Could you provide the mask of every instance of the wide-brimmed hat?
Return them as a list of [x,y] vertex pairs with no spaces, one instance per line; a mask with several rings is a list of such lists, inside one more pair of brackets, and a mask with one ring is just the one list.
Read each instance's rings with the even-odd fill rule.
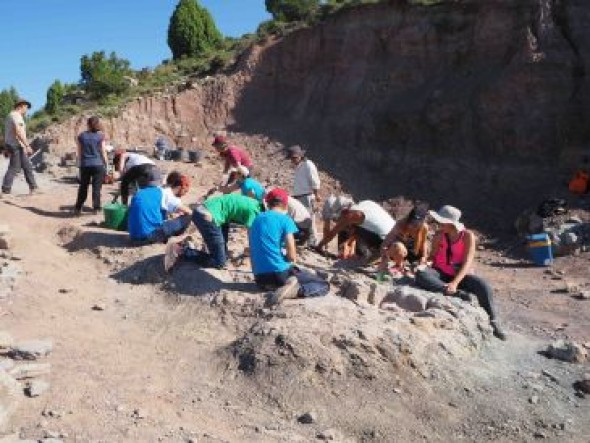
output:
[[295,156],[299,156],[303,157],[305,155],[306,151],[299,145],[295,145],[286,149],[286,158],[290,159],[291,158]]
[[27,105],[28,109],[31,109],[32,107],[31,103],[28,101],[22,98],[18,98],[14,106],[15,109],[21,105],[23,104]]
[[350,198],[345,196],[338,196],[330,195],[326,200],[322,209],[322,219],[326,221],[329,220],[335,220],[339,218],[343,210],[349,208],[354,205],[354,201]]
[[227,146],[228,145],[228,141],[226,137],[221,135],[219,135],[215,137],[212,143],[212,146],[216,148],[223,148]]
[[440,224],[453,224],[458,231],[463,231],[465,228],[464,224],[460,222],[460,220],[462,213],[459,209],[449,205],[445,205],[437,212],[433,211],[429,211],[429,215],[437,222]]

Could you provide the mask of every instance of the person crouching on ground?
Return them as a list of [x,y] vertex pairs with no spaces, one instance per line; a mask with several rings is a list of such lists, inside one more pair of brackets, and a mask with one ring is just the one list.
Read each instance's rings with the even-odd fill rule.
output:
[[[251,174],[254,166],[250,156],[246,150],[240,147],[231,145],[226,137],[222,135],[219,135],[214,138],[212,145],[220,156],[224,159],[224,166],[223,173],[226,174],[230,173],[230,169],[239,167],[240,166],[246,166]],[[236,177],[235,173],[230,175],[226,184],[232,184]]]
[[312,225],[312,216],[306,207],[298,200],[290,196],[289,195],[288,202],[287,213],[293,220],[297,226],[298,232],[294,234],[295,240],[297,246],[305,246],[307,243],[311,235]]
[[[308,271],[301,270],[296,267],[297,256],[294,235],[297,231],[295,223],[287,214],[288,200],[289,196],[285,190],[276,188],[270,191],[265,198],[268,210],[258,215],[254,221],[249,232],[249,241],[252,269],[257,285],[264,290],[276,290],[268,300],[268,305],[274,305],[286,299],[301,297],[321,296],[329,293],[329,284]],[[282,253],[285,248],[286,254]]]
[[240,190],[242,195],[255,199],[261,204],[263,204],[265,189],[258,181],[250,177],[249,170],[244,166],[241,165],[236,168],[230,169],[230,174],[235,171],[236,177],[235,181],[231,184],[223,186],[215,186],[208,191],[207,196],[211,195],[218,191],[227,194]]
[[311,234],[309,240],[310,246],[315,246],[318,240],[315,219],[315,209],[320,203],[320,197],[319,192],[321,184],[320,178],[315,164],[305,156],[306,152],[300,145],[288,147],[286,157],[290,159],[295,168],[294,172],[293,197],[300,201],[308,210],[312,216]]
[[423,265],[427,263],[428,257],[428,226],[426,222],[427,210],[420,207],[414,207],[410,212],[408,216],[398,222],[386,237],[383,242],[381,249],[381,261],[379,267],[379,271],[384,272],[389,272],[389,260],[392,260],[394,264],[394,271],[403,273],[406,260],[413,264]]
[[180,258],[196,262],[200,266],[220,269],[224,268],[228,259],[228,244],[230,224],[236,224],[250,228],[254,220],[261,210],[260,204],[254,199],[237,194],[228,194],[209,198],[192,212],[192,220],[201,235],[208,251],[195,249],[190,241],[183,240],[177,243],[169,242],[166,249],[165,258],[165,268],[168,273]]
[[[367,264],[380,255],[380,250],[384,239],[395,226],[395,222],[388,212],[378,204],[370,200],[366,200],[353,205],[347,209],[343,209],[340,216],[337,220],[335,225],[327,234],[317,246],[316,250],[321,253],[330,241],[335,237],[341,233],[348,237],[347,240],[353,239],[353,249],[356,255],[360,256],[364,263]],[[351,258],[347,256],[343,258]]]
[[155,176],[160,177],[160,173],[153,161],[144,155],[119,149],[115,151],[114,159],[115,169],[121,173],[120,194],[123,205],[128,205],[129,195],[129,189],[131,184],[136,183],[140,189],[155,181]]
[[475,234],[460,222],[461,211],[455,207],[446,205],[437,212],[430,211],[430,215],[440,225],[432,241],[432,267],[419,270],[416,276],[416,283],[423,289],[434,292],[440,292],[450,296],[454,295],[463,297],[469,293],[475,294],[481,307],[486,311],[489,316],[494,335],[501,340],[506,340],[506,335],[497,323],[493,302],[493,291],[489,284],[483,279],[473,274],[473,266],[477,240]]
[[[182,204],[180,197],[186,194],[190,186],[189,178],[173,171],[168,175],[165,188],[160,187],[160,182],[158,178],[137,192],[133,197],[129,206],[128,227],[130,238],[135,241],[144,241],[165,243],[170,237],[182,234],[190,224],[192,210]],[[176,215],[176,217],[166,220],[166,215]]]
[[102,131],[99,117],[93,116],[87,120],[87,130],[81,133],[76,139],[78,156],[80,169],[80,183],[77,196],[77,200],[74,209],[74,215],[80,215],[88,193],[88,187],[92,182],[92,199],[93,209],[95,213],[101,211],[101,191],[105,176],[108,163],[105,135]]

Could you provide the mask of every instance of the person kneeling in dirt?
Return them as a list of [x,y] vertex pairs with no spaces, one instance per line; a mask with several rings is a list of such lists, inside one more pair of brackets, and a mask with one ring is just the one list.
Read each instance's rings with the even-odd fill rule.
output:
[[[160,179],[156,177],[154,181],[138,191],[132,198],[128,216],[128,230],[131,239],[135,241],[144,241],[165,243],[170,237],[182,234],[190,224],[192,210],[183,205],[180,198],[187,193],[190,186],[189,178],[177,172],[171,172],[166,179],[167,186],[162,189],[159,185]],[[177,216],[165,221],[166,215]]]
[[[264,290],[276,290],[269,299],[267,305],[274,305],[286,299],[301,297],[323,296],[329,292],[329,284],[315,275],[307,271],[298,269],[296,265],[297,257],[294,235],[297,231],[295,223],[287,214],[288,201],[289,197],[285,190],[276,188],[269,192],[265,198],[269,210],[257,216],[249,232],[249,240],[252,269],[257,285]],[[287,255],[283,254],[284,247]]]
[[264,200],[265,190],[263,186],[256,180],[251,177],[248,168],[241,165],[236,168],[230,169],[230,175],[235,172],[235,179],[233,183],[225,186],[215,186],[208,191],[207,196],[211,195],[218,191],[227,194],[240,190],[242,195],[255,199],[262,205]]
[[294,235],[295,241],[297,246],[303,246],[307,244],[312,232],[312,217],[308,209],[298,200],[290,196],[288,198],[287,214],[293,219],[298,230]]
[[153,161],[144,155],[119,149],[115,151],[114,159],[115,169],[121,173],[120,194],[123,205],[127,205],[129,198],[129,186],[135,182],[140,189],[155,181],[155,176],[159,177],[160,173]]
[[476,247],[476,236],[460,222],[461,211],[455,207],[446,205],[437,212],[429,211],[432,218],[440,225],[433,239],[431,257],[433,267],[423,268],[416,273],[416,284],[427,291],[439,292],[449,295],[454,295],[468,300],[469,293],[475,294],[481,307],[488,313],[495,337],[506,340],[506,335],[498,324],[493,304],[493,290],[486,281],[472,273]]
[[165,268],[168,273],[180,257],[195,262],[200,266],[220,269],[224,268],[228,259],[228,244],[230,224],[236,224],[250,228],[254,220],[261,210],[261,206],[256,200],[237,194],[228,194],[207,199],[203,204],[198,206],[192,213],[192,220],[201,235],[208,251],[196,249],[189,238],[176,243],[169,243],[166,250],[165,259]]
[[342,209],[334,227],[327,232],[316,248],[321,254],[329,242],[339,234],[339,241],[344,240],[345,249],[341,257],[345,259],[358,255],[366,264],[378,256],[384,239],[395,226],[395,221],[383,207],[372,201],[366,200],[353,205],[346,209]]
[[381,261],[379,267],[379,272],[390,272],[389,265],[389,260],[393,260],[394,266],[393,271],[397,273],[404,273],[406,260],[413,264],[423,265],[427,263],[428,255],[428,226],[426,222],[427,210],[420,207],[414,207],[410,212],[408,216],[398,222],[386,237],[383,242],[381,249]]

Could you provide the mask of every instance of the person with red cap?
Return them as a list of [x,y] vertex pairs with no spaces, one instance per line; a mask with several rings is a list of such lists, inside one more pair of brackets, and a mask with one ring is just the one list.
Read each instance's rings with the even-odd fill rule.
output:
[[[223,173],[225,174],[229,172],[232,168],[236,169],[240,166],[247,167],[251,175],[252,171],[253,163],[250,156],[247,151],[243,148],[230,144],[226,136],[222,135],[216,135],[212,144],[218,153],[225,161]],[[228,185],[234,181],[231,176],[227,183]]]
[[293,219],[287,215],[289,196],[285,190],[276,187],[264,197],[268,210],[258,215],[251,226],[249,233],[249,241],[252,270],[257,285],[264,290],[275,290],[267,302],[270,306],[290,298],[318,296],[325,295],[329,290],[329,284],[308,271],[301,270],[296,266],[297,254],[294,235],[298,230]]

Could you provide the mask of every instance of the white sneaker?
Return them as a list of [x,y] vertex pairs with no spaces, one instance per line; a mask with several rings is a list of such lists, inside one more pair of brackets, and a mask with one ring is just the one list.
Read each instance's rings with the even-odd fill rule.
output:
[[182,254],[183,246],[180,242],[169,241],[166,246],[164,257],[164,268],[167,273],[171,272],[171,271],[178,261],[178,260]]

